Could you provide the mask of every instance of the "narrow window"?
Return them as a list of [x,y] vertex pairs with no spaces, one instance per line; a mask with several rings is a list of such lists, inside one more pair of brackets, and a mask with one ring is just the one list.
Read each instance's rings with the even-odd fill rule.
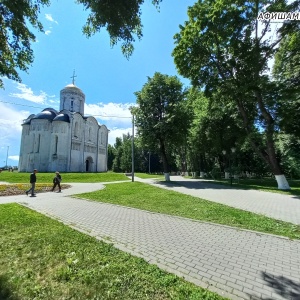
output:
[[33,134],[32,137],[32,147],[31,150],[32,148],[31,152],[34,152],[35,140],[35,134]]
[[78,138],[78,122],[75,122],[74,135],[74,137]]
[[36,151],[38,154],[40,147],[40,134],[38,134],[37,140],[37,144]]
[[74,101],[72,99],[71,102],[71,109],[70,109],[73,113],[73,105]]
[[55,141],[54,150],[54,154],[57,154],[58,146],[58,136],[55,136]]
[[91,128],[89,128],[88,138],[90,142],[91,140]]

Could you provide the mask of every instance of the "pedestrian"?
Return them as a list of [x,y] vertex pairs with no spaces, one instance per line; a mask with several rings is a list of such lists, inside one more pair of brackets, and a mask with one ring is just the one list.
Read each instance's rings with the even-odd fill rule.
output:
[[53,184],[52,193],[57,185],[59,189],[58,193],[59,192],[61,192],[61,187],[60,183],[62,179],[61,176],[57,170],[56,173],[54,174],[56,174],[53,180]]
[[33,192],[35,191],[36,178],[36,174],[38,171],[39,170],[35,169],[34,168],[33,173],[30,174],[30,182],[31,186],[29,190],[26,191],[26,192],[27,197],[30,191],[31,193],[31,197],[35,197],[37,195]]

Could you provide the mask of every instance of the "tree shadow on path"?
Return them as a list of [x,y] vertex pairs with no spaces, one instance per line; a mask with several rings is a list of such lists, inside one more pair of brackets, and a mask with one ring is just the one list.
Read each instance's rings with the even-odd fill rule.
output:
[[[265,281],[267,286],[269,286],[273,290],[272,292],[277,295],[283,299],[295,300],[299,300],[300,298],[300,283],[285,277],[281,275],[277,276],[275,275],[269,274],[266,272],[262,272],[261,277],[261,279]],[[251,295],[251,299],[256,300],[261,299],[261,298]],[[262,299],[269,300],[274,300],[274,297],[271,297],[267,298],[266,296]]]

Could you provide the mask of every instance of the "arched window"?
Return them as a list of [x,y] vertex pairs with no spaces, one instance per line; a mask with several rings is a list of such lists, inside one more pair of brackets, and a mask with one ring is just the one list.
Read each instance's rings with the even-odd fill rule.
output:
[[91,141],[91,130],[92,132],[91,128],[90,126],[88,136],[88,140]]
[[58,146],[58,136],[55,136],[54,145],[54,154],[57,154]]
[[78,126],[78,122],[75,122],[74,133],[74,137],[78,138],[79,134]]
[[31,152],[34,152],[35,140],[35,134],[33,134],[32,137],[32,143]]
[[70,111],[74,112],[73,111],[73,106],[74,102],[75,101],[71,100],[71,106]]
[[104,136],[103,132],[101,132],[100,137],[100,143],[103,144],[104,144]]
[[38,153],[40,149],[40,134],[38,134],[36,144],[36,153]]

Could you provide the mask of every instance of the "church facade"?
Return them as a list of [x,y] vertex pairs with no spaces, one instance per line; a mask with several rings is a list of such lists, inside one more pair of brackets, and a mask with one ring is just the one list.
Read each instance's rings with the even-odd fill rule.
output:
[[73,83],[68,85],[60,91],[60,112],[52,108],[47,108],[35,115],[33,114],[23,121],[20,151],[19,166],[19,172],[32,172],[33,169],[38,169],[39,172],[107,172],[107,166],[108,135],[109,131],[105,125],[99,125],[96,119],[92,116],[84,117],[85,94],[75,85],[73,79]]

